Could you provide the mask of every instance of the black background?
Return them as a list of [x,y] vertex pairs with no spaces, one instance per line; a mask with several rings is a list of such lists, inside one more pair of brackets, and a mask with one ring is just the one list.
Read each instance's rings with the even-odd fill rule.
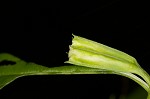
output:
[[[32,62],[49,67],[52,67],[64,65],[64,61],[68,60],[66,52],[68,52],[72,37],[72,33],[76,35],[80,36],[96,41],[125,52],[135,57],[141,65],[146,71],[150,73],[150,67],[149,59],[150,51],[149,43],[150,41],[149,36],[148,3],[143,1],[137,2],[126,1],[116,0],[103,0],[96,4],[89,2],[80,3],[80,2],[46,2],[11,2],[1,3],[0,22],[1,25],[0,30],[0,52],[7,52],[12,54],[28,62]],[[115,94],[117,98],[121,94],[128,94],[135,88],[139,86],[132,81],[126,78],[115,75],[50,75],[48,76],[33,76],[20,78],[16,80],[10,84],[0,91],[0,97],[4,97],[3,99],[13,98],[20,99],[24,98],[27,99],[32,99],[36,98],[43,99],[55,99],[59,98],[76,99],[82,99],[87,98],[98,99],[96,98],[105,99],[109,99],[109,95]]]

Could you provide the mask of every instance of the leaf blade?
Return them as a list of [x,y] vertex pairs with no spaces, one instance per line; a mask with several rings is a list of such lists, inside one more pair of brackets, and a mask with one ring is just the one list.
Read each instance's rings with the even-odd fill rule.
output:
[[7,76],[9,75],[5,76],[0,76],[0,89],[1,89],[16,79],[20,77],[19,75],[15,75]]
[[15,62],[17,63],[12,65],[12,64],[0,66],[0,89],[1,89],[16,79],[20,77],[32,75],[49,75],[64,74],[68,75],[69,74],[97,74],[101,73],[103,74],[107,72],[104,70],[100,70],[92,68],[76,66],[72,65],[65,66],[55,67],[50,68],[33,63],[28,63],[10,54],[6,53],[2,53],[1,55],[0,53],[0,62],[5,61],[3,60],[13,61],[11,62]]

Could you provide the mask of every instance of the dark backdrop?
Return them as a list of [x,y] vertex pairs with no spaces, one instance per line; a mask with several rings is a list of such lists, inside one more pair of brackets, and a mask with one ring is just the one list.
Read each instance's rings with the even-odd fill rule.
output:
[[[145,70],[147,70],[150,74],[149,61],[150,49],[149,45],[150,39],[149,40],[148,15],[148,6],[146,2],[130,2],[118,0],[103,0],[96,4],[92,4],[91,2],[83,2],[85,3],[77,2],[36,2],[11,2],[1,3],[0,22],[1,26],[0,31],[0,52],[7,52],[19,57],[24,60],[29,62],[33,62],[49,67],[53,67],[57,66],[66,65],[64,63],[67,59],[67,53],[69,49],[68,45],[72,44],[71,43],[72,33],[104,44],[120,50],[125,52],[135,57]],[[0,91],[0,97],[4,97],[3,99],[13,98],[20,99],[24,98],[27,99],[32,99],[36,98],[43,99],[49,99],[53,97],[52,99],[62,98],[73,99],[82,99],[87,98],[98,99],[109,99],[110,96],[116,95],[117,98],[122,94],[127,95],[139,85],[128,79],[115,75],[67,75],[69,76],[61,75],[48,76],[33,76],[20,78],[15,81]]]

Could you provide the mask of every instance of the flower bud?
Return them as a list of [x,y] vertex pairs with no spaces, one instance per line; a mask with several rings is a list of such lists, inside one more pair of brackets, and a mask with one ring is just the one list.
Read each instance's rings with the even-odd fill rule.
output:
[[137,62],[136,61],[135,58],[123,52],[110,47],[104,45],[100,43],[99,43],[89,40],[88,39],[73,35],[74,37],[72,43],[72,45],[70,46],[75,47],[82,49],[84,49],[95,52],[107,55],[117,58],[121,60],[127,61],[133,63]]
[[74,36],[71,47],[70,45],[69,57],[69,61],[66,62],[69,63],[74,64],[76,65],[89,67],[94,68],[104,69],[109,70],[123,72],[129,72],[136,73],[136,72],[138,68],[136,67],[138,67],[135,62],[135,59],[127,54],[118,50],[114,49],[96,42],[80,37],[76,36]]

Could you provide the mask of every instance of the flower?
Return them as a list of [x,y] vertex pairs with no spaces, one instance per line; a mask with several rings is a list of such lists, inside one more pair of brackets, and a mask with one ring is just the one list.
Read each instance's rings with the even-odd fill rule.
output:
[[87,39],[77,36],[74,35],[74,37],[72,41],[72,45],[70,46],[69,55],[68,53],[69,59],[66,63],[70,63],[76,65],[89,67],[93,68],[104,69],[114,71],[125,72],[129,72],[136,73],[138,68],[137,67],[139,66],[137,66],[135,58],[123,52],[110,47],[104,45]]

